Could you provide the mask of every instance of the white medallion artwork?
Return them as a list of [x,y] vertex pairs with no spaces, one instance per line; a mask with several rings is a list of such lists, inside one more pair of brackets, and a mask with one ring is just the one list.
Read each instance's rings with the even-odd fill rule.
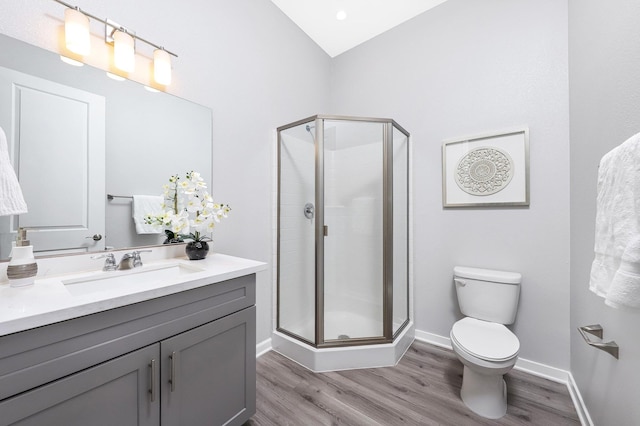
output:
[[460,189],[469,194],[479,196],[489,195],[497,193],[506,187],[512,179],[514,170],[514,164],[508,153],[495,147],[480,147],[470,151],[459,160],[455,172],[455,180]]

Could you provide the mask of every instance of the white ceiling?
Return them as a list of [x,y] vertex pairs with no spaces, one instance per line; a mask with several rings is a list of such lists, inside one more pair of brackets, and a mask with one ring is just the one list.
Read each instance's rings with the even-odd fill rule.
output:
[[[396,26],[442,3],[447,0],[270,0],[278,7],[325,51],[332,57],[336,56]],[[339,21],[336,17],[337,13],[342,10],[346,13],[346,19]]]

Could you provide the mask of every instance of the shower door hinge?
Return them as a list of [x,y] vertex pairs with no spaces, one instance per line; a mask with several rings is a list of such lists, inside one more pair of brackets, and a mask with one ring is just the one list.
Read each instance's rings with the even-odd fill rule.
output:
[[325,225],[323,227],[323,233],[325,237],[328,236],[328,227],[329,226]]

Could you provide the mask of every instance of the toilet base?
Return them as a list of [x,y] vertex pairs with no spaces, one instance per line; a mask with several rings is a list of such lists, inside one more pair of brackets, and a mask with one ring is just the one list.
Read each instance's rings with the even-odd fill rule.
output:
[[473,370],[465,365],[463,372],[463,382],[461,390],[461,398],[467,407],[481,416],[491,419],[497,419],[502,417],[506,414],[507,408],[507,393],[506,384],[502,375],[491,375],[481,374]]

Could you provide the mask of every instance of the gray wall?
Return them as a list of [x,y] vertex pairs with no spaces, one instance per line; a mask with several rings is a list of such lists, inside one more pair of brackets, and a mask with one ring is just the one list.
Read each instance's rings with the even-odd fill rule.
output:
[[[187,4],[166,0],[138,0],[133,7],[129,0],[77,0],[70,2],[101,18],[109,18],[136,31],[141,36],[166,47],[180,55],[173,62],[174,81],[168,91],[213,109],[213,182],[209,182],[215,199],[232,204],[232,215],[219,226],[214,236],[213,251],[272,262],[272,155],[274,128],[303,117],[327,110],[330,58],[268,0],[192,0]],[[53,51],[59,51],[62,40],[64,7],[51,1],[3,0],[0,5],[0,32],[10,36]],[[270,337],[272,312],[271,270],[259,273],[257,285],[258,326],[257,339],[261,341]],[[143,56],[152,57],[152,49],[139,43],[137,69],[132,78],[143,83],[147,82],[149,74],[149,60]],[[97,36],[88,63],[108,70],[109,52]],[[189,157],[199,153],[175,151],[176,160],[185,170],[189,167]],[[92,34],[103,34],[103,27],[92,23]]]
[[[593,257],[596,199],[596,182],[599,159],[606,153],[640,130],[640,27],[637,19],[640,14],[640,3],[636,0],[615,0],[604,2],[597,0],[569,0],[569,21],[571,125],[571,370],[595,425],[637,425],[640,421],[639,389],[640,371],[638,364],[640,357],[640,312],[617,310],[604,305],[603,300],[588,290],[589,273]],[[604,328],[605,340],[615,340],[620,347],[620,360],[586,345],[575,329],[580,326],[599,322]]]
[[[521,342],[521,358],[569,370],[569,159],[567,29],[567,3],[555,0],[506,2],[498,0],[451,0],[336,58],[333,63],[331,113],[391,117],[412,133],[414,156],[415,319],[416,329],[447,337],[452,325],[459,316],[452,280],[452,268],[458,265],[517,271],[523,274],[521,301],[514,329]],[[530,127],[531,204],[529,208],[487,208],[468,210],[442,209],[441,148],[443,140],[504,129],[526,124]]]

